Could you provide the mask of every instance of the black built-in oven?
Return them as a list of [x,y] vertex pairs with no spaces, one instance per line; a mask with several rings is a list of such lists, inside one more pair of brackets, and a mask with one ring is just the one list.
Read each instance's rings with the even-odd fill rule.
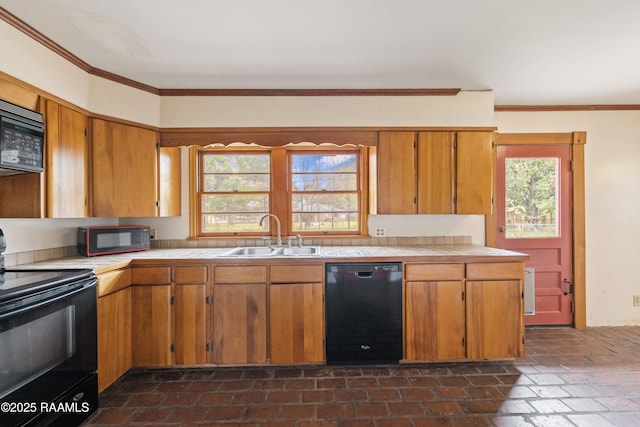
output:
[[91,270],[35,270],[1,269],[0,274],[0,426],[78,426],[97,409],[97,278]]

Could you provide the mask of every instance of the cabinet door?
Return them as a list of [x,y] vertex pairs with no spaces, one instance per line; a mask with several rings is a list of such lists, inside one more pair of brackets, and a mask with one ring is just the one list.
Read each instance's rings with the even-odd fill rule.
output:
[[269,304],[269,337],[270,359],[273,364],[320,362],[324,360],[324,320],[323,287],[322,283],[309,283],[305,284],[274,284],[270,286]]
[[132,367],[132,331],[131,288],[126,288],[100,298],[97,302],[98,321],[98,387],[100,392],[106,388]]
[[214,340],[214,363],[228,364],[267,363],[266,328],[266,284],[225,284],[214,286],[213,322]]
[[181,151],[179,147],[161,147],[159,150],[159,216],[165,217],[170,216],[177,216],[181,215]]
[[458,132],[456,146],[457,165],[456,170],[457,181],[456,186],[457,193],[456,198],[456,214],[491,214],[493,203],[493,132]]
[[409,360],[446,360],[463,359],[465,355],[465,315],[464,286],[462,281],[427,281],[423,282],[406,282],[406,348],[405,357]]
[[132,287],[132,297],[133,341],[134,345],[133,352],[133,366],[163,366],[171,364],[171,289],[170,285],[137,285]]
[[174,309],[175,341],[175,363],[187,365],[192,364],[203,364],[208,362],[207,357],[207,284],[176,284],[175,288]]
[[418,132],[417,157],[417,174],[418,214],[450,214],[455,213],[454,197],[455,193],[455,151],[454,146],[455,134],[451,132]]
[[89,177],[88,117],[80,113],[51,101],[46,101],[46,189],[46,216],[52,218],[76,218],[89,216],[88,198],[89,194]]
[[95,119],[92,123],[93,208],[92,215],[98,217],[157,216],[157,137],[156,132],[132,126]]
[[377,151],[378,167],[377,199],[378,205],[378,214],[413,214],[417,213],[416,176],[416,165],[415,132],[380,132]]
[[511,358],[522,356],[524,352],[523,339],[523,313],[522,280],[473,280],[467,281],[466,290],[467,352],[467,357],[471,359],[488,359]]

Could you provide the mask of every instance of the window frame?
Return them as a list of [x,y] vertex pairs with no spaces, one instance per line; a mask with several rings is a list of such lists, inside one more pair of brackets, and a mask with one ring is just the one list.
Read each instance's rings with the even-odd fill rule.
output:
[[[270,181],[269,191],[257,192],[247,192],[247,194],[268,194],[269,200],[269,212],[272,212],[273,184],[273,168],[270,150],[265,150],[252,148],[246,149],[237,149],[240,147],[234,147],[227,150],[223,150],[212,148],[204,148],[197,150],[197,176],[196,207],[197,211],[196,216],[196,223],[197,237],[202,237],[206,238],[213,237],[229,237],[252,236],[270,236],[269,228],[265,231],[249,231],[211,232],[205,232],[203,228],[203,218],[204,216],[202,202],[203,196],[207,194],[216,194],[203,191],[205,177],[204,168],[204,158],[207,154],[242,155],[261,155],[268,154],[270,159],[269,163],[270,169],[269,173]],[[221,192],[219,194],[235,194],[237,193]]]
[[[211,152],[228,154],[257,153],[268,153],[270,157],[271,176],[269,201],[270,209],[269,213],[276,215],[280,219],[282,237],[299,235],[316,238],[331,238],[368,236],[367,222],[369,202],[369,147],[352,145],[344,146],[333,145],[329,146],[324,146],[302,144],[282,146],[266,147],[242,143],[242,145],[191,146],[190,154],[190,239],[215,239],[276,237],[277,232],[272,220],[268,220],[268,230],[263,232],[230,232],[226,233],[216,232],[203,233],[202,228],[201,186],[203,181],[202,153]],[[310,151],[327,154],[342,152],[349,152],[357,155],[358,205],[358,230],[354,231],[319,232],[315,231],[304,232],[298,231],[293,232],[292,213],[292,172],[290,166],[290,155],[301,151]]]
[[[326,149],[326,147],[312,149],[288,149],[287,152],[287,175],[288,189],[287,193],[288,203],[288,213],[290,216],[288,223],[289,230],[291,234],[298,234],[304,236],[334,236],[361,235],[362,231],[362,214],[363,202],[362,198],[363,188],[363,178],[362,171],[363,167],[362,160],[362,151],[351,147],[347,148]],[[340,193],[356,193],[357,205],[356,215],[358,216],[358,226],[357,230],[351,231],[345,230],[333,231],[312,231],[294,230],[293,213],[293,195],[301,192],[294,191],[293,186],[293,177],[294,173],[291,167],[292,163],[291,156],[302,153],[312,153],[315,155],[335,155],[340,153],[353,154],[356,156],[356,191],[340,191]],[[323,193],[321,192],[312,192],[315,193]]]

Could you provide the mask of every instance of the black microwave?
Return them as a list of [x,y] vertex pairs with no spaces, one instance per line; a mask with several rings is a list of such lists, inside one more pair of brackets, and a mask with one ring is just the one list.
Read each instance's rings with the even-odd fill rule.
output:
[[150,228],[147,226],[96,226],[92,227],[79,227],[77,233],[78,250],[79,254],[89,257],[93,256],[124,253],[129,252],[141,251],[150,249]]
[[26,172],[42,172],[44,159],[44,127],[42,115],[34,111],[0,100],[0,176]]

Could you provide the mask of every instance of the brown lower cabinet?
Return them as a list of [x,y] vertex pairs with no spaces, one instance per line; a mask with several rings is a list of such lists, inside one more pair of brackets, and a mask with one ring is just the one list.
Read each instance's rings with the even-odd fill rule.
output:
[[132,323],[131,288],[127,287],[99,298],[97,302],[98,324],[98,387],[101,392],[131,368],[132,364]]
[[466,295],[467,358],[475,360],[512,358],[524,356],[524,320],[523,283],[524,268],[522,263],[469,263],[466,267],[467,272]]
[[214,363],[225,364],[253,364],[266,363],[267,359],[266,328],[266,283],[260,284],[238,284],[216,285],[214,289],[213,323],[214,337]]
[[[136,266],[99,275],[98,324],[98,358],[99,389],[103,390],[131,367],[144,366],[192,365],[211,363],[223,365],[321,363],[325,360],[324,264],[260,265],[197,265],[187,261],[183,264]],[[523,262],[446,263],[408,262],[404,264],[405,294],[405,361],[458,360],[464,359],[477,360],[512,358],[524,355],[523,281],[524,267]]]
[[522,292],[521,282],[517,280],[481,280],[481,281],[467,281],[467,329],[468,333],[467,354],[468,359],[492,359],[513,358],[523,356],[523,334],[522,325],[519,320],[521,316]]
[[172,364],[172,314],[171,305],[172,291],[171,287],[172,277],[171,267],[132,267],[132,287],[133,357],[133,366],[164,366]]
[[464,270],[464,263],[438,264],[418,263],[405,265],[405,277],[406,281],[405,294],[405,356],[407,360],[423,361],[440,360],[451,360],[464,359],[466,355],[465,338],[466,334],[465,325]]
[[171,365],[172,359],[171,346],[172,342],[171,329],[171,285],[133,285],[132,289],[133,347],[133,366],[162,366]]
[[263,364],[267,362],[267,266],[223,266],[214,268],[213,315],[213,362],[219,364]]
[[407,282],[406,287],[406,302],[405,306],[406,334],[405,359],[410,360],[451,360],[464,359],[466,355],[465,348],[465,314],[464,285],[463,281],[429,281],[427,282]]

